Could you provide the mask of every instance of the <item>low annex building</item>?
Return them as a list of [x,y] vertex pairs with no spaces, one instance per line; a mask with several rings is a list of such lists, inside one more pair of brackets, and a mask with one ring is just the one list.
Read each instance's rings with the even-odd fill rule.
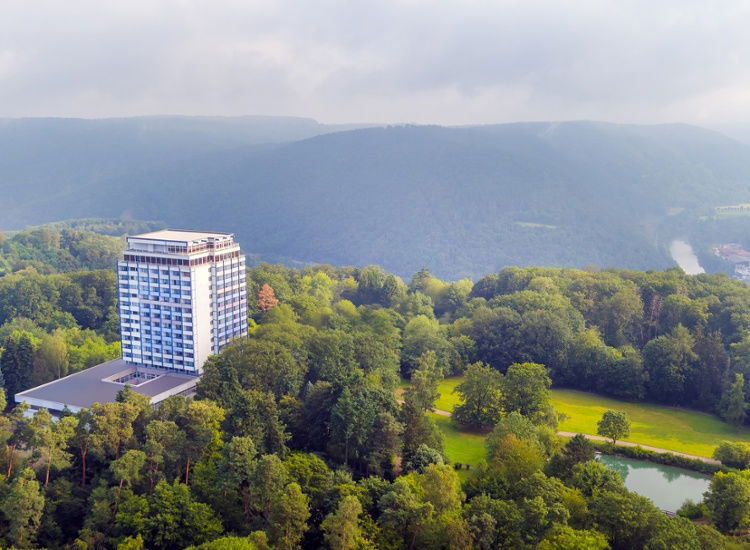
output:
[[168,229],[127,237],[128,245],[118,266],[118,288],[122,357],[15,394],[16,402],[27,402],[33,409],[44,408],[58,412],[66,408],[74,412],[94,404],[114,401],[117,394],[127,383],[133,390],[150,397],[154,406],[171,395],[189,394],[194,390],[207,357],[219,352],[232,340],[247,333],[247,295],[244,257],[232,234]]

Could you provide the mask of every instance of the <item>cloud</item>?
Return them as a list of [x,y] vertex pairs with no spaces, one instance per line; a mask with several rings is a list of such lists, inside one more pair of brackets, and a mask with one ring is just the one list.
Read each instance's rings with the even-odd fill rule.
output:
[[331,122],[359,121],[445,123],[450,124],[582,118],[635,122],[685,121],[706,124],[750,122],[750,34],[746,31],[750,17],[750,4],[736,0],[718,3],[668,0],[658,3],[641,1],[401,0],[361,1],[135,0],[111,2],[84,0],[4,1],[0,7],[0,116],[119,116],[166,113],[199,114],[278,114],[308,116]]

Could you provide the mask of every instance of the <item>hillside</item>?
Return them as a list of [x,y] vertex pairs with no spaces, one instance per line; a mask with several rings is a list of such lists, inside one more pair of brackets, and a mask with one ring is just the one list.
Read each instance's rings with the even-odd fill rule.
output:
[[[147,143],[128,141],[110,166],[105,155],[91,157],[78,142],[61,144],[72,151],[62,176],[45,172],[45,162],[35,167],[33,177],[16,177],[9,185],[25,200],[11,201],[0,215],[0,228],[74,217],[100,216],[163,220],[170,225],[234,230],[246,251],[264,259],[361,265],[375,263],[405,276],[425,266],[445,278],[474,277],[507,265],[583,266],[589,264],[647,269],[673,265],[666,250],[669,239],[690,229],[692,222],[709,206],[750,201],[750,148],[714,132],[684,125],[636,126],[586,122],[512,124],[459,128],[412,126],[362,129],[330,133],[287,143],[263,145],[235,134],[187,139],[184,147],[165,132]],[[9,184],[7,161],[0,163],[0,187],[6,195]],[[680,211],[680,223],[673,223],[668,214]]]

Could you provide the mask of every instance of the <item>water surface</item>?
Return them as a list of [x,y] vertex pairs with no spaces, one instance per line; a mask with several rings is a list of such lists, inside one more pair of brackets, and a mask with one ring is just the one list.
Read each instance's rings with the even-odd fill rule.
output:
[[652,500],[657,507],[663,510],[673,512],[677,511],[685,500],[689,499],[695,502],[703,501],[703,493],[709,489],[710,477],[696,472],[676,467],[657,464],[642,460],[638,460],[620,456],[604,455],[598,455],[598,459],[608,467],[620,473],[628,489]]
[[670,243],[669,251],[674,260],[685,273],[689,275],[693,275],[705,273],[704,268],[700,265],[692,247],[688,242],[681,240],[675,240]]

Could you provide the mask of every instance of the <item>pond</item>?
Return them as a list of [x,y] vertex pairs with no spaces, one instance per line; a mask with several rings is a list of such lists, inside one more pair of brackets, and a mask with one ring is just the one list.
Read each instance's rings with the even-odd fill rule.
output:
[[711,477],[699,473],[676,467],[658,464],[642,460],[638,460],[620,456],[604,455],[598,455],[598,459],[608,467],[620,473],[628,489],[652,500],[657,507],[665,511],[676,512],[687,498],[697,503],[703,500],[703,493],[708,490]]

